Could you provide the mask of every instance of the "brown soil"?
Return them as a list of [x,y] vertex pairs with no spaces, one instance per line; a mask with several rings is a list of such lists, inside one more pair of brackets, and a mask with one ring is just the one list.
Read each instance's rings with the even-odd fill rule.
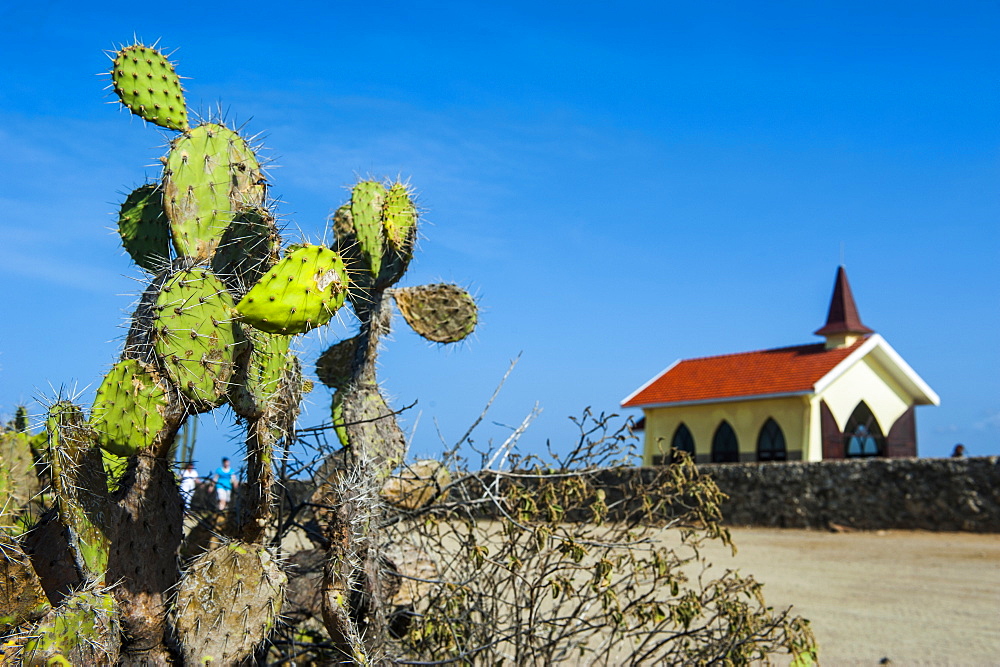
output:
[[731,530],[738,552],[733,558],[727,549],[714,546],[704,552],[714,567],[736,569],[763,582],[766,602],[777,609],[792,605],[794,613],[809,619],[820,646],[821,665],[878,665],[884,658],[897,665],[1000,665],[1000,535],[895,531],[829,533],[818,531],[744,528]]

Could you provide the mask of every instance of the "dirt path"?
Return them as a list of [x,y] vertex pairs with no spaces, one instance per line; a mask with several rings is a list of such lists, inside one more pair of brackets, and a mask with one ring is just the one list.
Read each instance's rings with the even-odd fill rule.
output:
[[768,604],[777,608],[793,605],[797,614],[809,618],[820,645],[822,665],[877,665],[884,657],[897,665],[1000,665],[1000,535],[892,531],[845,533],[772,529],[732,529],[739,554],[732,558],[727,550],[714,547],[705,553],[716,567],[733,568],[753,575],[765,584],[764,591]]

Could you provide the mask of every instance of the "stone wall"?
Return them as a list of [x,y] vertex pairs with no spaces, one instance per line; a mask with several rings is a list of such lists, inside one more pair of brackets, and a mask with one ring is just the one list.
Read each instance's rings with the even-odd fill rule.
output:
[[862,530],[905,529],[945,531],[1000,532],[1000,456],[953,459],[870,459],[812,462],[700,464],[699,470],[710,475],[730,498],[722,507],[726,523],[734,525],[805,528],[828,528],[832,525]]

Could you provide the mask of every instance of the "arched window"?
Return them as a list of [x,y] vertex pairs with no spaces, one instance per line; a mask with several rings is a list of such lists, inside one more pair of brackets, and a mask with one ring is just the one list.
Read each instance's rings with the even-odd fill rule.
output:
[[758,461],[783,461],[787,460],[787,454],[785,438],[781,429],[777,422],[772,418],[768,418],[760,431],[757,442],[757,457]]
[[695,456],[695,446],[693,437],[687,426],[682,422],[675,431],[671,444],[671,452],[685,451],[693,460]]
[[844,431],[845,454],[847,458],[862,458],[882,456],[884,452],[884,436],[878,423],[870,409],[865,402],[861,401],[855,409],[848,421]]
[[739,462],[739,448],[736,435],[732,428],[727,421],[723,421],[716,430],[712,442],[711,459],[713,463],[735,462]]

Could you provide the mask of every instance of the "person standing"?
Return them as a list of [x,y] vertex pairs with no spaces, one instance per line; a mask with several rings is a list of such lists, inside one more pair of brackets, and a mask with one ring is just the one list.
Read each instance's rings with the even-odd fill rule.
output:
[[199,476],[193,462],[188,461],[185,465],[181,473],[180,491],[184,504],[184,508],[185,512],[189,511],[192,498],[199,481]]
[[222,465],[214,471],[212,478],[216,485],[216,490],[220,511],[224,511],[231,499],[232,491],[238,487],[238,480],[234,471],[230,466],[229,458],[224,457],[222,460]]

